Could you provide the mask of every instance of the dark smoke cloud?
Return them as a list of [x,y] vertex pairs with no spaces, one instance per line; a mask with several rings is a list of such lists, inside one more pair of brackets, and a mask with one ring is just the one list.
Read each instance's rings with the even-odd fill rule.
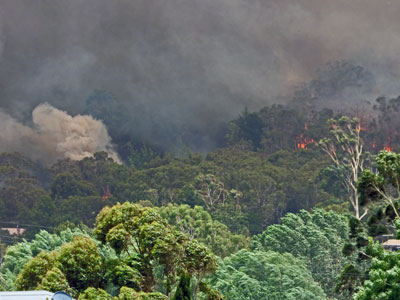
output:
[[[28,120],[32,109],[42,102],[47,102],[72,114],[80,113],[86,109],[85,101],[95,89],[105,90],[114,94],[120,106],[132,121],[130,130],[140,136],[145,136],[161,144],[174,143],[182,136],[198,133],[193,145],[202,150],[212,147],[211,135],[217,123],[234,117],[246,106],[252,110],[267,104],[289,98],[297,86],[309,81],[318,74],[317,70],[326,63],[338,60],[347,60],[364,67],[374,75],[374,86],[368,89],[368,94],[356,93],[357,97],[369,97],[371,101],[380,94],[393,95],[399,94],[400,56],[400,2],[380,0],[273,0],[89,0],[2,0],[0,4],[0,105],[3,110],[19,120]],[[346,91],[346,97],[351,97],[352,92]]]

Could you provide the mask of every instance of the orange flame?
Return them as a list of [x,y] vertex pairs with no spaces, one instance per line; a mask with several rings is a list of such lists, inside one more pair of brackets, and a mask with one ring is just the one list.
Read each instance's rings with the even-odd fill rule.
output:
[[107,188],[103,193],[102,198],[103,201],[106,201],[111,195],[108,185]]
[[307,146],[308,145],[304,143],[300,143],[298,144],[297,145],[298,149],[305,149]]
[[311,138],[304,137],[304,135],[302,134],[300,134],[297,139],[297,149],[306,149],[309,144],[315,143],[315,140]]
[[389,152],[393,151],[392,150],[392,147],[389,146],[391,145],[385,144],[383,150],[385,150]]
[[357,133],[361,131],[367,131],[367,128],[366,127],[359,124],[356,126],[356,131]]

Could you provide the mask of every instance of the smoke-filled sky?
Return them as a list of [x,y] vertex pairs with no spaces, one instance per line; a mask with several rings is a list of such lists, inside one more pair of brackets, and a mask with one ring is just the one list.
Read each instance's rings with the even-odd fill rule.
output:
[[[1,0],[0,5],[0,109],[25,123],[31,123],[30,115],[34,107],[45,101],[74,115],[85,110],[85,101],[95,89],[105,90],[113,94],[138,127],[132,126],[131,130],[145,131],[156,121],[163,128],[193,129],[200,132],[211,124],[234,117],[246,107],[256,109],[290,96],[295,87],[314,78],[319,68],[332,61],[345,60],[364,67],[374,75],[375,84],[368,101],[381,94],[392,96],[400,94],[400,2],[391,0],[207,0],[34,0]],[[169,133],[161,131],[158,135],[166,137]]]

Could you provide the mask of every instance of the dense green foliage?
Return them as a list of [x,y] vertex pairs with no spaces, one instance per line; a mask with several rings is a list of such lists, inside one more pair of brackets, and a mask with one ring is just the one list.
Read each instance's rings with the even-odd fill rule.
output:
[[273,251],[281,253],[289,253],[303,261],[311,273],[315,281],[319,282],[325,291],[326,294],[332,296],[336,278],[343,267],[347,259],[342,253],[342,249],[348,237],[349,228],[347,218],[332,212],[328,212],[323,210],[316,210],[311,214],[303,210],[298,214],[289,214],[282,218],[282,224],[269,226],[263,233],[254,237],[254,241],[253,248],[260,251]]
[[229,299],[241,300],[260,299],[287,299],[294,300],[325,299],[324,292],[313,279],[311,273],[302,262],[288,253],[282,254],[270,251],[268,252],[241,250],[230,257],[224,259],[215,275],[211,280],[212,285]]
[[113,297],[102,289],[98,288],[98,289],[91,287],[87,289],[79,296],[78,300],[168,300],[168,297],[160,293],[148,293],[138,292],[130,288],[126,287],[122,287],[118,296]]
[[[5,258],[5,262],[2,267],[4,274],[16,274],[15,287],[9,285],[8,289],[28,290],[43,289],[52,291],[63,290],[76,297],[91,299],[95,296],[108,298],[120,292],[117,299],[163,299],[170,294],[177,284],[180,274],[184,273],[186,293],[197,294],[201,282],[206,275],[216,270],[216,258],[207,247],[185,233],[174,228],[153,208],[127,203],[104,208],[98,216],[94,233],[99,241],[78,230],[73,231],[69,230],[60,232],[60,236],[43,231],[31,242],[23,242],[11,247]],[[195,278],[196,284],[192,289],[189,278]],[[43,237],[50,238],[44,242]],[[18,249],[25,249],[26,253]]]
[[[354,294],[357,299],[392,299],[397,292],[397,254],[384,251],[375,243],[367,254],[368,233],[373,236],[394,231],[394,223],[398,226],[400,166],[398,153],[386,151],[378,153],[374,164],[369,164],[367,150],[375,153],[380,149],[391,150],[398,145],[389,139],[385,118],[396,126],[399,99],[386,100],[382,98],[374,108],[376,117],[367,120],[342,117],[327,109],[305,113],[306,103],[288,106],[273,105],[256,112],[245,111],[229,123],[225,147],[203,155],[181,150],[177,156],[120,136],[116,142],[125,164],[114,163],[104,152],[79,161],[59,160],[51,166],[44,167],[18,154],[0,154],[0,226],[7,227],[18,225],[27,229],[22,237],[12,237],[2,230],[1,241],[10,244],[5,254],[1,242],[0,253],[4,258],[0,268],[0,290],[27,289],[65,290],[78,299],[141,299],[146,300],[183,299],[219,300],[226,299],[350,299]],[[113,117],[104,104],[100,107],[92,106],[99,116]],[[109,119],[109,123],[117,133],[116,120]],[[309,88],[315,89],[328,83],[320,82]]]
[[172,300],[190,300],[192,299],[191,295],[190,278],[187,274],[182,274],[175,292],[175,294],[172,298]]
[[[204,157],[190,153],[186,158],[158,157],[150,161],[141,169],[136,169],[114,163],[103,153],[99,153],[93,158],[87,158],[77,162],[66,160],[59,161],[47,171],[43,169],[43,182],[37,180],[32,170],[29,181],[13,181],[4,182],[3,192],[0,196],[0,208],[4,205],[12,209],[13,213],[0,209],[0,221],[47,226],[54,226],[67,221],[78,223],[82,222],[90,226],[94,224],[96,214],[106,205],[113,205],[120,199],[133,202],[150,201],[152,205],[161,206],[170,203],[204,207],[213,218],[225,224],[233,233],[260,233],[267,225],[275,223],[287,212],[295,212],[302,208],[311,209],[315,204],[335,198],[322,189],[320,171],[327,166],[328,162],[317,150],[282,151],[268,157],[249,150],[245,147],[238,145],[211,153]],[[26,172],[24,168],[18,169],[17,158],[9,154],[3,168],[15,168],[17,173]],[[28,227],[28,237],[32,237],[36,227]],[[19,203],[26,196],[21,194],[25,189],[27,197],[26,202]],[[213,194],[215,198],[207,196],[210,190]],[[17,179],[23,175],[17,174]]]
[[400,295],[400,287],[399,283],[400,277],[400,253],[398,252],[387,251],[383,250],[382,246],[371,241],[370,245],[368,247],[367,252],[372,258],[372,264],[367,276],[363,276],[366,280],[363,285],[356,294],[353,299],[356,300],[372,300],[374,299],[391,300],[399,299]]
[[214,254],[224,257],[237,251],[243,248],[248,248],[250,245],[250,238],[245,236],[231,233],[226,225],[218,221],[213,220],[210,214],[205,209],[200,206],[196,206],[192,209],[187,205],[180,205],[180,206],[170,204],[159,208],[160,215],[176,228],[210,247]]
[[395,204],[398,200],[400,196],[400,155],[394,152],[380,151],[376,158],[376,167],[377,171],[376,174],[369,170],[364,170],[360,179],[358,182],[358,190],[363,201],[365,203],[372,201],[380,200],[387,204],[391,209],[394,217],[400,218],[398,210]]
[[24,290],[47,289],[54,291],[61,290],[65,290],[75,295],[89,287],[100,287],[105,276],[105,259],[102,255],[95,242],[90,237],[76,236],[74,240],[63,245],[59,251],[55,250],[51,252],[42,252],[37,256],[28,261],[18,275],[16,281],[16,286],[17,290]]
[[0,268],[0,273],[5,280],[6,284],[6,289],[13,289],[16,277],[22,269],[25,263],[43,251],[49,252],[55,250],[59,250],[63,244],[70,242],[76,236],[86,236],[88,235],[78,228],[71,229],[67,229],[57,234],[51,234],[43,230],[38,233],[32,241],[24,241],[8,247],[5,255],[3,259],[4,260]]
[[101,289],[98,288],[98,289],[92,287],[88,287],[83,293],[81,293],[78,299],[79,300],[112,300],[113,298],[112,296],[105,291]]
[[175,229],[171,226],[152,208],[146,208],[127,202],[123,204],[117,204],[111,208],[105,207],[98,216],[94,233],[97,238],[104,243],[107,242],[119,254],[123,253],[128,256],[131,266],[139,271],[141,280],[139,282],[140,288],[147,292],[153,292],[157,285],[157,278],[154,268],[159,265],[165,277],[165,290],[167,295],[169,295],[176,280],[178,274],[184,271],[197,278],[199,284],[206,274],[214,271],[216,267],[216,260],[212,253],[203,245],[182,232]]

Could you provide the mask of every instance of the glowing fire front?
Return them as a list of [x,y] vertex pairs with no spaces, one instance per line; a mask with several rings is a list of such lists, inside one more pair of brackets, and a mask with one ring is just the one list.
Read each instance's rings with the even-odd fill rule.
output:
[[392,152],[392,147],[390,145],[386,144],[385,144],[383,148],[383,150],[385,150],[389,152]]
[[[296,150],[301,149],[307,149],[311,143],[312,144],[316,143],[316,142],[313,138],[305,136],[307,131],[308,131],[308,125],[306,121],[304,125],[304,130],[305,132],[296,137],[295,144],[295,148]],[[393,147],[392,147],[390,142],[383,143],[383,147],[376,142],[371,142],[370,144],[374,150],[380,150],[378,149],[389,151],[387,152],[391,152],[393,151]],[[367,127],[362,124],[357,126],[355,130],[356,130],[357,133],[361,132],[365,132],[367,131]]]
[[[311,144],[315,143],[315,140],[312,138],[306,137],[302,132],[296,139],[296,149],[306,149],[309,144]],[[308,131],[308,125],[306,121],[304,125],[304,130],[307,131]]]
[[305,137],[303,134],[301,134],[297,137],[296,141],[296,145],[297,149],[306,149],[308,145],[315,143],[315,140],[312,138]]

